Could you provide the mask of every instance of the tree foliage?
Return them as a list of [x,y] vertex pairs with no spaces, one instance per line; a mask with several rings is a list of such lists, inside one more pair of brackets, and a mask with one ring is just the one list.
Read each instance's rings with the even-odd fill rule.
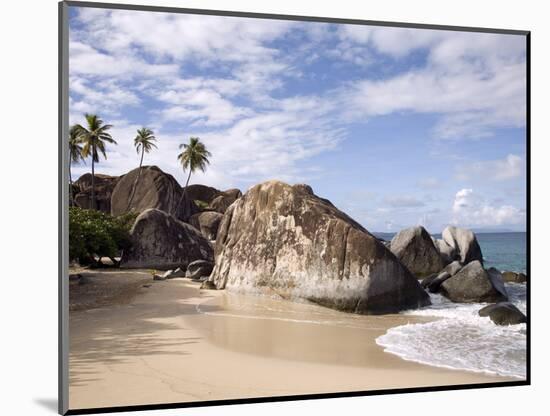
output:
[[130,242],[130,236],[129,232],[136,217],[136,213],[128,213],[117,217],[95,210],[89,210],[76,207],[69,207],[69,256],[71,260],[77,260],[82,264],[88,264],[97,262],[102,257],[108,257],[112,259],[120,255],[121,251],[129,246]]

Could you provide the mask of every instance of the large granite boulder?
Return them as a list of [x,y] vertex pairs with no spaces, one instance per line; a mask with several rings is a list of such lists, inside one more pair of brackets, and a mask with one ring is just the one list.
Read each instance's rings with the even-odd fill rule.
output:
[[208,204],[217,196],[221,193],[218,189],[204,185],[200,184],[195,184],[187,186],[187,192],[191,201],[201,201]]
[[448,272],[450,276],[452,276],[456,274],[457,272],[461,270],[463,266],[460,262],[455,260],[446,266],[443,270],[443,271]]
[[412,273],[419,277],[424,277],[439,271],[445,266],[438,251],[435,246],[431,237],[424,227],[420,226],[416,226],[402,230],[394,236],[390,243],[391,250],[395,255],[409,270]]
[[457,255],[457,248],[452,247],[448,244],[442,239],[433,239],[434,245],[438,251],[443,262],[446,265],[456,260],[458,256]]
[[120,268],[149,268],[165,270],[179,268],[187,269],[188,264],[196,260],[204,260],[213,261],[213,249],[208,240],[204,238],[200,232],[188,224],[182,222],[165,212],[157,209],[148,209],[141,213],[137,218],[130,232],[131,240],[131,247],[124,250],[120,264]]
[[478,314],[483,317],[488,317],[497,325],[514,325],[528,322],[527,321],[527,318],[516,306],[509,302],[500,302],[496,304],[489,305],[479,310]]
[[190,218],[189,222],[192,226],[201,231],[204,237],[210,240],[216,240],[216,238],[220,222],[223,217],[223,214],[213,211],[206,211],[195,214]]
[[[117,183],[121,177],[95,173],[95,184],[94,188],[96,204],[95,209],[104,212],[110,213],[111,209],[111,195]],[[73,187],[75,205],[81,208],[88,209],[92,208],[91,196],[92,192],[92,177],[91,173],[84,173],[78,180],[74,182]]]
[[440,293],[455,302],[496,302],[509,300],[503,283],[498,275],[485,270],[479,260],[474,260],[466,265],[454,275],[446,279],[440,286]]
[[286,299],[305,299],[328,307],[351,312],[373,314],[396,312],[404,309],[415,308],[429,304],[429,297],[417,280],[383,244],[360,225],[335,207],[327,200],[317,197],[308,185],[289,185],[279,181],[270,181],[255,186],[231,205],[225,214],[218,231],[215,256],[215,266],[210,279],[218,289],[222,289],[277,294]]
[[119,180],[113,191],[111,199],[111,213],[114,215],[119,215],[130,211],[134,211],[139,213],[151,208],[159,209],[184,221],[199,210],[192,201],[188,198],[181,199],[182,193],[182,189],[176,179],[171,175],[164,172],[159,168],[155,166],[143,166],[132,202],[130,203],[130,198],[136,178],[139,173],[139,168],[132,170]]
[[452,226],[448,226],[443,230],[442,235],[444,242],[454,249],[455,249],[460,260],[464,264],[477,260],[483,263],[483,256],[475,234],[470,230],[465,229]]
[[209,204],[208,209],[218,212],[223,214],[232,203],[243,195],[239,189],[231,189],[226,191],[222,192],[213,199]]

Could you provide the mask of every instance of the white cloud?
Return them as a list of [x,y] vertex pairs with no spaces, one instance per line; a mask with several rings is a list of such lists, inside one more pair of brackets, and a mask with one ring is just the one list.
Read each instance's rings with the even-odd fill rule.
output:
[[455,196],[452,209],[452,218],[451,223],[465,227],[486,226],[516,225],[525,223],[525,211],[514,206],[510,205],[502,205],[496,206],[491,204],[484,198],[477,194],[470,188],[465,188],[458,191]]
[[249,109],[233,105],[231,101],[223,98],[220,93],[209,89],[191,89],[183,91],[179,91],[169,90],[162,93],[156,98],[172,105],[161,111],[162,116],[164,120],[178,120],[182,121],[187,120],[192,121],[192,125],[200,125],[215,126],[228,124],[244,116],[250,116],[253,112]]
[[521,36],[415,30],[413,34],[407,29],[377,28],[365,38],[380,52],[396,57],[401,57],[416,49],[423,48],[428,52],[426,65],[389,78],[378,80],[365,79],[355,83],[351,91],[345,91],[350,97],[350,113],[356,117],[374,116],[406,112],[440,114],[441,118],[434,130],[436,137],[444,139],[453,138],[474,138],[492,135],[494,129],[500,127],[520,127],[525,125],[526,117],[525,91],[526,87],[525,40]]
[[75,41],[72,36],[69,45],[69,65],[70,75],[109,76],[117,77],[126,79],[131,76],[137,75],[146,76],[165,76],[177,74],[178,66],[173,64],[161,64],[149,63],[132,55],[129,51],[123,51],[117,54],[110,54],[104,53],[80,41]]
[[481,161],[465,164],[458,165],[456,169],[456,178],[460,180],[469,180],[473,179],[477,180],[481,179],[485,180],[502,181],[522,177],[525,171],[525,166],[524,159],[520,156],[512,154],[509,154],[506,158],[498,160]]

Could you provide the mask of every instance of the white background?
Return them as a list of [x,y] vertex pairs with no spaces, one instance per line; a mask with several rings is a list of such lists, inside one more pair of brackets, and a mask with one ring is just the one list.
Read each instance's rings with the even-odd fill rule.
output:
[[[55,413],[57,389],[57,46],[57,5],[55,0],[3,1],[1,17],[0,104],[1,135],[0,139],[1,217],[0,240],[2,272],[0,278],[1,336],[1,367],[0,414],[46,415]],[[549,16],[543,1],[471,0],[450,1],[432,0],[392,0],[365,2],[342,0],[321,3],[317,0],[265,0],[261,2],[249,0],[154,1],[136,0],[143,4],[348,18],[532,30],[532,160],[532,387],[522,387],[370,397],[149,412],[150,415],[223,415],[328,414],[355,412],[359,414],[455,415],[474,414],[548,414],[545,403],[550,393],[549,372],[548,298],[550,277],[545,266],[548,241],[544,236],[548,231],[548,121],[550,114],[546,100],[550,89]]]

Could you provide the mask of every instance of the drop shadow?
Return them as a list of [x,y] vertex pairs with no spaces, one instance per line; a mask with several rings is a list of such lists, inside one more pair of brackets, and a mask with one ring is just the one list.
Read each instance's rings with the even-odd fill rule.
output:
[[34,401],[37,404],[41,406],[47,410],[53,413],[57,414],[58,408],[58,402],[57,398],[35,398]]

